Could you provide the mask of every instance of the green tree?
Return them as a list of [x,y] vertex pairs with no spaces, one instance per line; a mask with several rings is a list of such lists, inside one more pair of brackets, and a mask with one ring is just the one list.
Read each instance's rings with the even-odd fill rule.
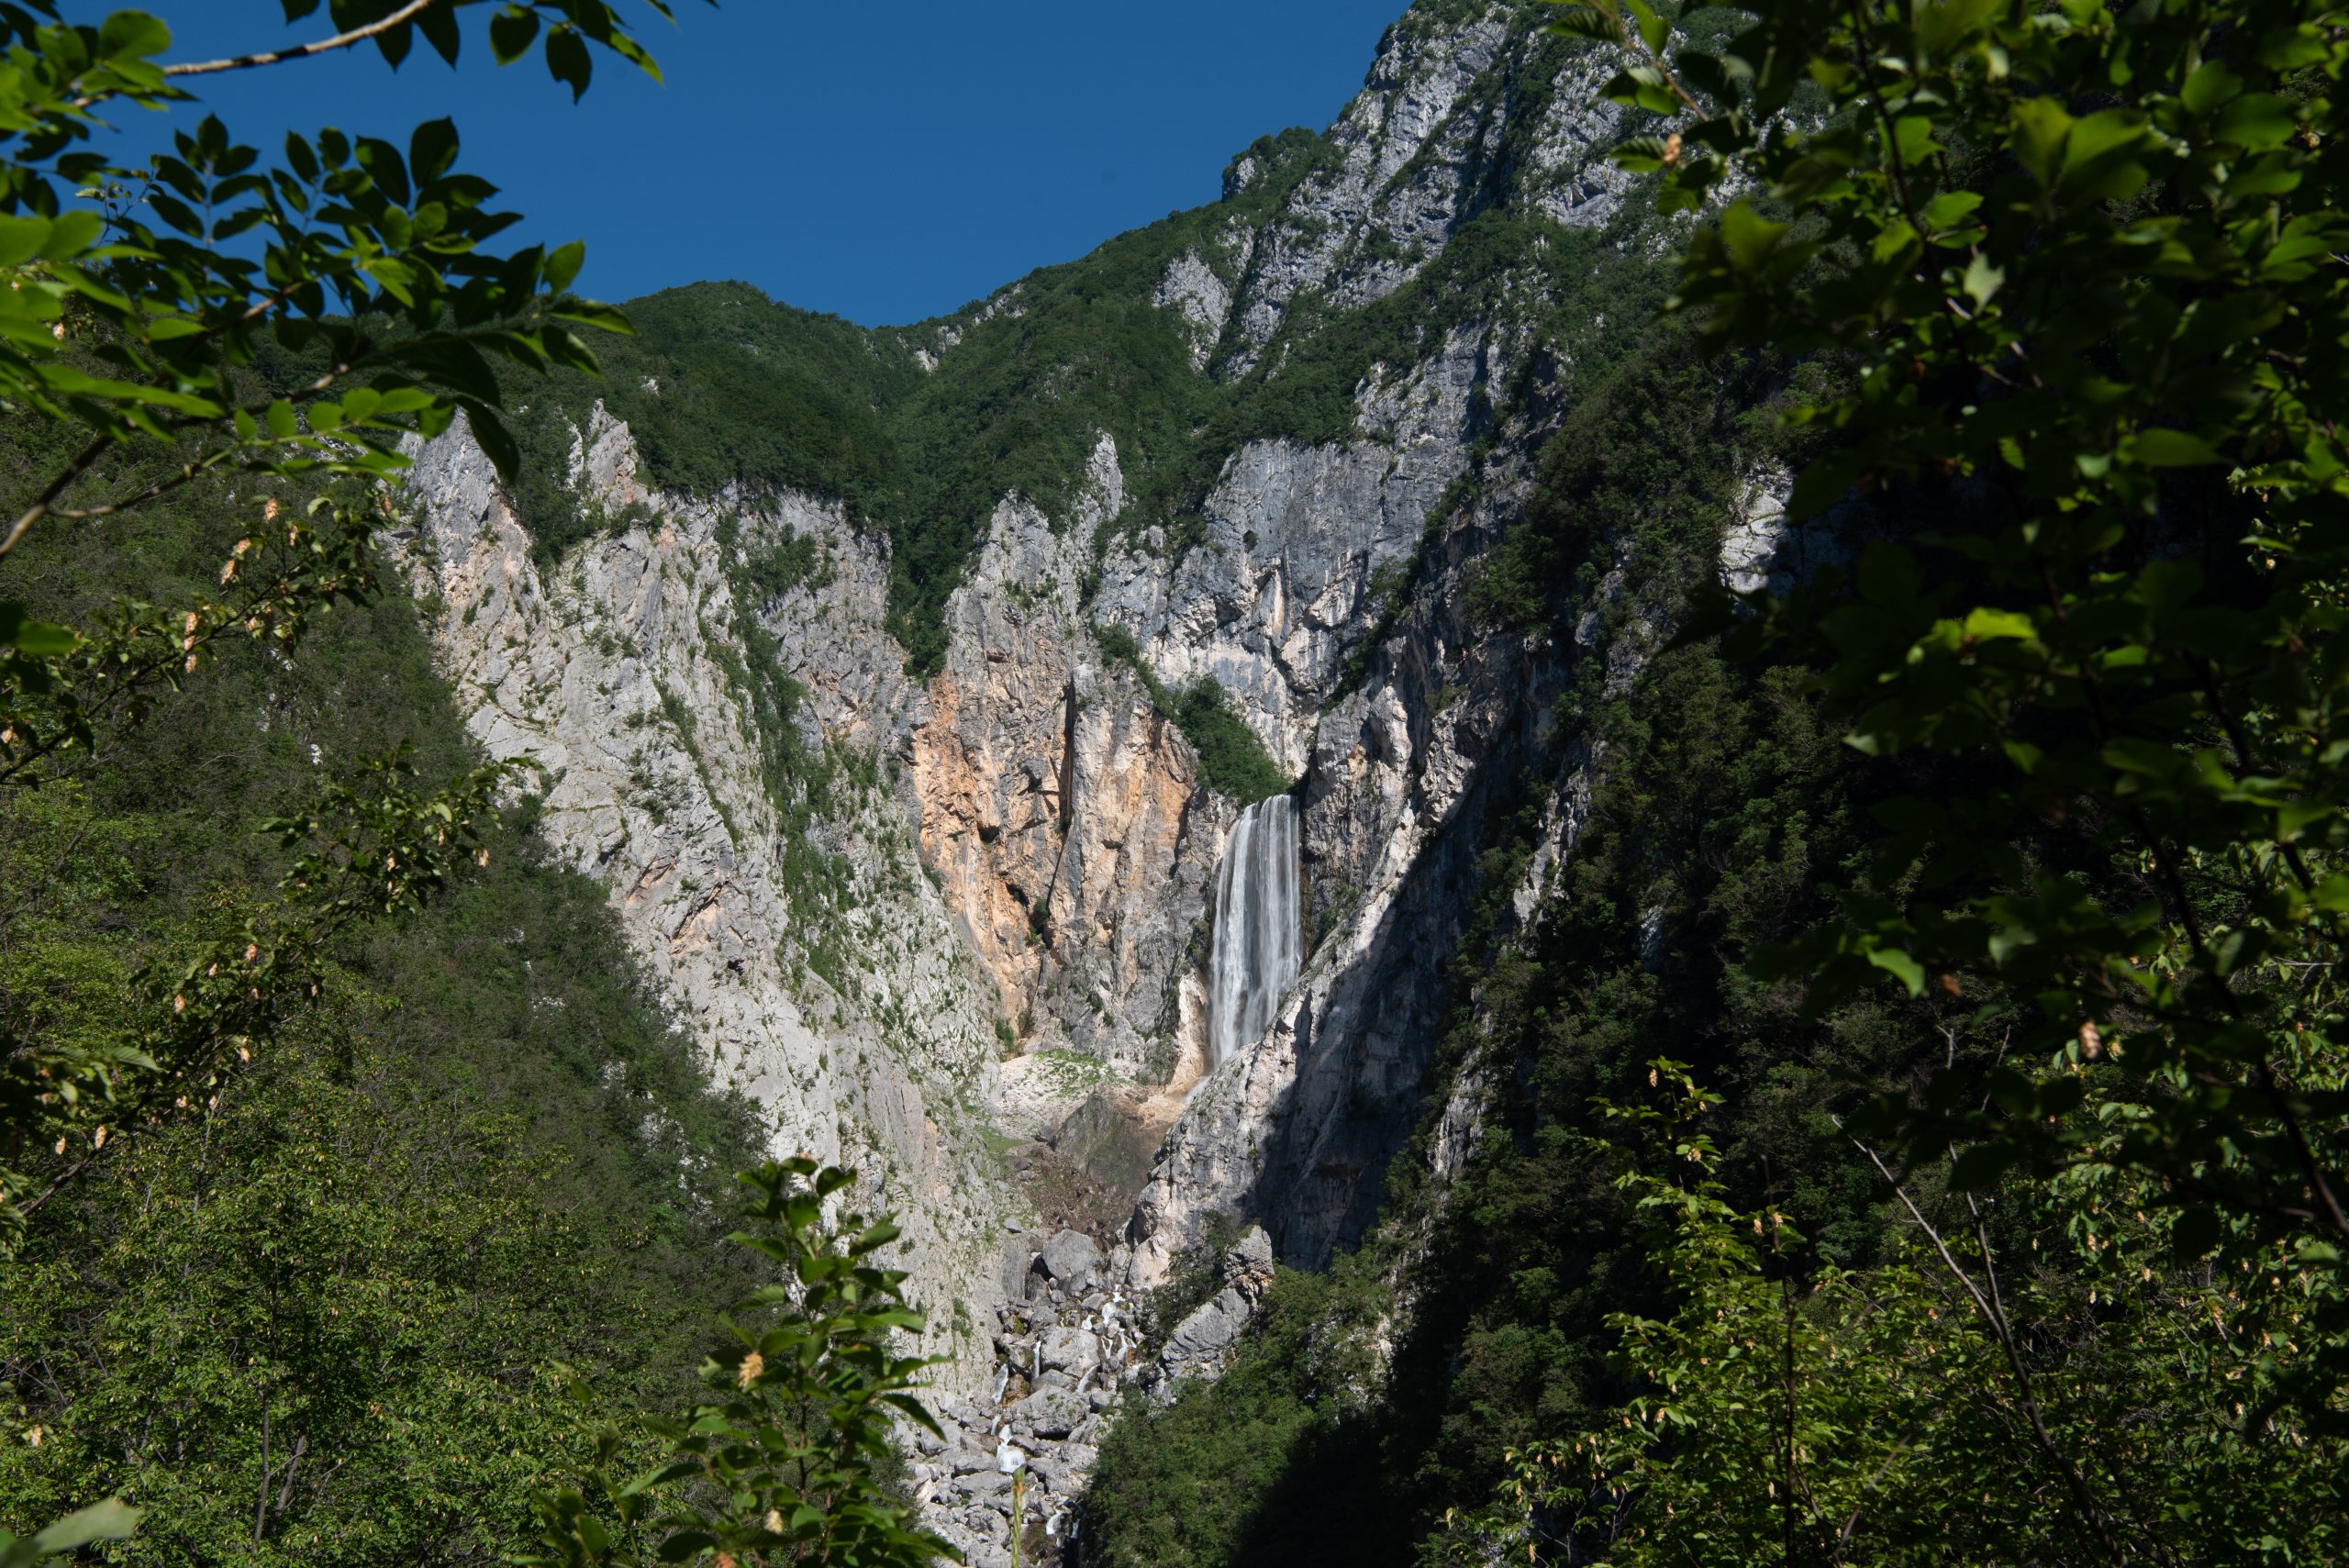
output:
[[[0,582],[0,789],[27,790],[120,741],[235,637],[290,653],[317,614],[373,586],[366,542],[381,505],[371,486],[400,468],[399,439],[445,430],[460,413],[509,473],[517,454],[499,420],[494,359],[539,369],[595,364],[573,327],[623,328],[617,313],[568,293],[584,253],[579,245],[496,254],[487,243],[516,219],[489,206],[496,188],[459,167],[456,128],[445,119],[418,126],[405,147],[333,129],[290,137],[272,161],[208,116],[139,167],[118,166],[86,146],[98,115],[125,106],[163,111],[195,101],[188,82],[368,44],[396,66],[419,37],[453,62],[470,0],[333,0],[331,37],[217,61],[167,62],[169,27],[146,12],[117,11],[96,26],[64,21],[54,0],[6,0],[0,19],[0,398],[32,463],[8,488],[0,565],[12,569],[28,539],[138,509],[228,469],[256,476],[249,530],[224,553],[215,592],[161,606],[131,583],[72,627],[41,619],[14,581]],[[275,897],[253,901],[134,981],[132,1000],[93,1017],[14,986],[0,1025],[0,1253],[14,1253],[28,1219],[105,1155],[179,1112],[215,1103],[222,1083],[319,993],[329,957],[362,924],[417,908],[476,848],[476,826],[509,770],[487,766],[438,790],[413,787],[396,756],[363,777],[327,785],[305,809],[265,825],[298,853]],[[540,48],[551,72],[582,93],[596,45],[657,75],[651,60],[605,0],[515,0],[488,18],[489,46],[502,63]],[[121,1534],[122,1512],[83,1516],[6,1546],[13,1560]],[[317,13],[319,0],[284,0],[287,22]]]
[[522,1560],[540,1568],[635,1568],[650,1562],[823,1564],[847,1568],[910,1568],[952,1553],[946,1544],[913,1528],[912,1512],[880,1479],[900,1417],[936,1432],[937,1425],[911,1392],[925,1361],[894,1353],[896,1335],[920,1330],[923,1319],[904,1304],[902,1272],[875,1267],[869,1257],[900,1234],[894,1224],[829,1212],[854,1177],[802,1156],[742,1173],[752,1227],[732,1239],[785,1269],[785,1282],[761,1288],[724,1322],[729,1337],[702,1368],[708,1396],[682,1420],[649,1424],[674,1450],[669,1462],[631,1480],[615,1466],[627,1443],[619,1428],[607,1423],[595,1431],[596,1462],[571,1485],[536,1496],[544,1551]]
[[[1625,1179],[1675,1223],[1657,1252],[1672,1270],[1673,1316],[1617,1318],[1630,1396],[1619,1427],[1525,1449],[1513,1488],[1462,1544],[1605,1561],[2308,1561],[2337,1555],[2339,1442],[2349,1423],[2348,1049],[2337,979],[2349,901],[2341,723],[2344,471],[2339,440],[2343,165],[2332,101],[2349,43],[2324,8],[2303,4],[1762,3],[1708,44],[1641,0],[1576,0],[1557,24],[1629,55],[1609,95],[1662,121],[1622,152],[1676,210],[1720,209],[1691,239],[1675,302],[1717,347],[1749,346],[1807,363],[1788,412],[1809,446],[1787,513],[1798,528],[1832,514],[1874,541],[1783,599],[1716,597],[1688,632],[1741,658],[1795,662],[1876,787],[1876,836],[1831,919],[1760,969],[1804,984],[1820,1018],[1888,991],[1947,1042],[1842,1123],[1910,1240],[1868,1270],[1842,1272],[1808,1251],[1776,1210],[1739,1210],[1705,1180]],[[1710,1144],[1691,1137],[1675,1152],[1708,1173]]]
[[[208,1096],[106,1151],[36,1213],[0,1282],[0,1523],[23,1530],[113,1491],[147,1511],[139,1538],[104,1554],[120,1562],[497,1562],[531,1539],[529,1491],[580,1457],[548,1359],[560,1358],[629,1405],[666,1406],[691,1379],[707,1305],[759,1283],[724,1247],[727,1174],[758,1158],[765,1139],[752,1108],[707,1090],[700,1051],[642,991],[601,888],[534,840],[527,803],[482,820],[487,867],[468,866],[419,918],[354,924],[328,955],[320,988]],[[104,1034],[136,1018],[139,965],[169,965],[261,898],[294,857],[251,829],[257,812],[406,737],[422,779],[463,773],[469,748],[406,598],[386,593],[373,606],[325,615],[291,664],[239,645],[102,762],[0,797],[0,1011]],[[94,525],[70,562],[38,545],[23,559],[46,605],[80,603],[72,583],[202,581],[215,499],[189,492],[142,515]]]
[[2009,1193],[1994,1208],[1942,1183],[1894,1185],[1913,1229],[1892,1258],[1869,1269],[1790,1266],[1805,1244],[1780,1209],[1742,1210],[1726,1197],[1711,1124],[1723,1104],[1674,1061],[1650,1067],[1662,1105],[1602,1106],[1626,1135],[1592,1145],[1654,1229],[1650,1246],[1677,1300],[1667,1318],[1617,1313],[1619,1370],[1634,1391],[1616,1418],[1570,1439],[1547,1438],[1511,1452],[1511,1476],[1486,1509],[1454,1511],[1441,1540],[1451,1561],[1611,1563],[1722,1562],[2318,1562],[2342,1552],[2343,1442],[2297,1413],[2244,1413],[2266,1361],[2294,1353],[2310,1293],[2322,1282],[2286,1246],[2232,1273],[2178,1262],[2170,1218],[2147,1213],[2148,1183],[2108,1167]]
[[[192,100],[179,82],[370,44],[395,66],[419,36],[453,61],[465,0],[336,0],[331,38],[217,61],[163,63],[170,28],[147,13],[119,11],[96,27],[62,22],[52,0],[0,5],[0,405],[39,431],[24,447],[44,469],[10,505],[0,561],[40,526],[85,523],[151,503],[226,467],[262,476],[253,525],[221,562],[217,595],[158,606],[132,587],[73,628],[40,621],[21,599],[0,598],[0,786],[30,787],[71,754],[88,754],[136,725],[232,636],[291,651],[318,611],[371,591],[372,496],[324,488],[335,477],[377,483],[403,465],[398,439],[444,430],[461,411],[504,468],[513,462],[486,354],[542,369],[595,362],[572,326],[625,327],[615,312],[566,293],[584,253],[580,245],[495,256],[484,245],[515,219],[487,208],[495,187],[458,169],[456,128],[444,120],[418,127],[406,150],[334,130],[288,138],[281,163],[268,165],[212,117],[137,169],[84,150],[97,111],[118,105],[162,110]],[[317,987],[319,957],[350,922],[408,909],[445,881],[505,770],[483,769],[447,791],[407,790],[395,762],[364,790],[340,784],[278,830],[314,846],[287,879],[284,901],[147,988],[148,1015],[102,1040],[0,1019],[0,1241],[116,1136],[212,1089],[224,1068]],[[658,73],[605,0],[546,0],[504,6],[488,29],[499,61],[520,59],[541,33],[548,69],[580,93],[589,81],[591,41]],[[317,11],[317,0],[289,0],[288,21]]]
[[[1853,746],[1888,767],[1909,756],[1949,759],[1933,792],[1887,802],[1874,884],[1903,895],[1852,898],[1846,918],[1790,954],[1825,1001],[1889,977],[1912,994],[2021,995],[2013,1051],[1878,1110],[1919,1159],[1965,1141],[1959,1182],[1986,1183],[2019,1159],[2057,1170],[2118,1121],[2121,1164],[2157,1176],[2194,1249],[2277,1240],[2335,1251],[2347,1242],[2343,1027],[2333,979],[2349,906],[2341,724],[2349,673],[2337,651],[2348,469],[2335,422],[2349,296],[2332,261],[2347,224],[2332,99],[2349,44],[2315,4],[2065,4],[1767,5],[1716,53],[1674,49],[1664,18],[1628,0],[1569,9],[1562,25],[1625,43],[1638,56],[1609,91],[1680,126],[1627,149],[1627,163],[1660,172],[1665,206],[1700,206],[1733,170],[1806,217],[1778,222],[1744,196],[1692,240],[1676,300],[1713,338],[1830,358],[1849,370],[1846,389],[1793,411],[1834,439],[1798,477],[1788,514],[1798,524],[1856,495],[1932,517],[1925,539],[1874,542],[1857,564],[1775,605],[1759,595],[1731,648],[1809,656]],[[2096,1095],[2076,1067],[2120,1059],[2128,1086]],[[1827,102],[1796,108],[1806,83]]]

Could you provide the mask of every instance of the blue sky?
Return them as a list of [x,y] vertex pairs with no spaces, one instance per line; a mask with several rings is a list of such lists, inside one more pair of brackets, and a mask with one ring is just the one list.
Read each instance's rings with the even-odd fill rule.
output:
[[[1225,161],[1257,136],[1293,125],[1325,127],[1359,86],[1382,33],[1406,0],[1189,0],[1165,6],[1098,0],[1000,0],[992,6],[913,0],[730,0],[720,9],[679,0],[676,31],[637,6],[668,82],[665,89],[601,55],[595,86],[575,108],[535,57],[501,72],[491,66],[483,32],[489,6],[467,11],[467,55],[453,72],[422,46],[395,76],[370,50],[204,79],[197,88],[241,139],[271,150],[292,126],[396,136],[422,118],[452,115],[465,143],[464,164],[501,183],[529,239],[588,241],[581,290],[616,300],[703,278],[742,278],[785,302],[876,325],[911,321],[957,306],[1037,266],[1073,258],[1116,233],[1214,198]],[[175,28],[174,59],[210,58],[330,32],[319,17],[288,28],[274,0],[144,0]],[[164,117],[123,110],[128,152],[161,144]]]

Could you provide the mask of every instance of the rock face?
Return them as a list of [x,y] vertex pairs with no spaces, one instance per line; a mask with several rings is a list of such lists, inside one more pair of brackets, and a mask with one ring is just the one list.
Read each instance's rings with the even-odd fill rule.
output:
[[1090,1238],[1063,1230],[1028,1258],[1020,1292],[997,1307],[997,1373],[978,1396],[949,1399],[939,1410],[947,1440],[921,1438],[910,1477],[935,1529],[981,1568],[1008,1564],[1015,1467],[1030,1540],[1063,1544],[1076,1525],[1074,1505],[1089,1473],[1121,1379],[1134,1373],[1139,1341],[1131,1296],[1111,1281],[1123,1271],[1123,1256],[1104,1260]]
[[[1550,287],[1530,271],[1482,313],[1453,314],[1422,328],[1416,359],[1375,363],[1355,392],[1354,435],[1334,443],[1250,442],[1234,453],[1203,507],[1206,538],[1169,568],[1162,542],[1144,535],[1105,559],[1097,615],[1131,630],[1169,681],[1208,674],[1236,695],[1251,725],[1300,785],[1314,951],[1264,1038],[1217,1064],[1172,1128],[1131,1224],[1137,1284],[1154,1284],[1213,1212],[1258,1221],[1283,1260],[1312,1266],[1361,1232],[1376,1208],[1386,1164],[1418,1120],[1424,1075],[1449,1006],[1442,976],[1477,894],[1479,859],[1507,816],[1539,806],[1552,835],[1530,875],[1548,875],[1578,827],[1585,751],[1555,724],[1554,704],[1582,662],[1598,660],[1611,686],[1631,679],[1655,637],[1639,617],[1598,613],[1623,579],[1604,573],[1580,637],[1564,646],[1494,632],[1465,609],[1483,557],[1532,497],[1535,453],[1564,411],[1554,389],[1575,347],[1508,304]],[[1518,11],[1498,5],[1464,17],[1419,7],[1391,29],[1363,93],[1330,133],[1335,151],[1293,190],[1253,242],[1227,332],[1227,373],[1294,350],[1285,329],[1303,305],[1321,313],[1391,297],[1419,277],[1471,219],[1497,208],[1556,235],[1600,229],[1622,213],[1625,184],[1605,150],[1627,128],[1594,91],[1607,71],[1592,55],[1536,49]]]
[[[1178,321],[1195,388],[1311,356],[1321,326],[1383,301],[1378,350],[1318,441],[1286,421],[1239,431],[1202,473],[1194,517],[1141,504],[1141,452],[1101,433],[1052,508],[1006,494],[946,610],[943,662],[917,681],[885,629],[891,567],[882,531],[809,495],[673,495],[649,483],[629,428],[597,408],[576,433],[568,480],[583,513],[622,519],[551,563],[529,538],[462,428],[419,450],[394,543],[474,734],[492,755],[535,757],[551,841],[607,888],[635,950],[719,1082],[743,1090],[772,1116],[775,1146],[851,1162],[908,1227],[900,1252],[941,1352],[949,1441],[921,1449],[915,1475],[938,1527],[982,1563],[1005,1561],[1013,1485],[997,1461],[1008,1444],[1056,1540],[1123,1376],[1164,1397],[1221,1368],[1280,1262],[1314,1267],[1363,1233],[1410,1131],[1436,1111],[1429,1157],[1442,1176],[1475,1148],[1483,1079],[1464,1073],[1441,1108],[1422,1104],[1458,952],[1503,823],[1538,819],[1540,839],[1498,906],[1524,919],[1580,831],[1593,756],[1559,718],[1559,696],[1583,674],[1620,693],[1664,633],[1653,613],[1623,600],[1625,539],[1588,540],[1586,611],[1572,639],[1508,633],[1469,609],[1489,554],[1536,496],[1536,455],[1568,407],[1587,321],[1563,310],[1553,258],[1576,245],[1650,251],[1606,146],[1632,128],[1594,93],[1605,62],[1537,32],[1535,8],[1493,3],[1419,6],[1388,32],[1363,92],[1276,203],[1269,152],[1236,161],[1226,187],[1257,204],[1160,254],[1131,303]],[[1217,873],[1239,816],[1133,665],[1172,688],[1212,679],[1295,786],[1307,948],[1266,1028],[1209,1063],[1205,965]],[[1060,1234],[1032,1251],[1034,1209],[989,1148],[1007,1135],[1119,1153],[1135,1133],[1159,1144],[1123,1237]],[[1251,1227],[1223,1261],[1223,1284],[1147,1367],[1136,1362],[1132,1305],[1220,1213]],[[1758,473],[1724,543],[1724,572],[1742,584],[1793,569],[1777,476]],[[919,364],[936,372],[987,318],[1029,312],[1037,294],[1015,284],[960,324],[920,329]],[[1475,284],[1413,290],[1480,223]],[[748,563],[789,540],[821,566],[764,589]]]
[[[832,815],[807,817],[765,762],[778,737],[762,734],[744,684],[743,617],[751,617],[810,673],[815,712],[790,717],[821,732],[829,711],[841,746],[874,732],[875,704],[894,695],[874,656],[885,570],[829,508],[788,496],[738,524],[758,534],[795,530],[829,539],[844,566],[826,593],[754,606],[741,602],[717,533],[733,508],[663,499],[651,522],[591,542],[546,573],[462,425],[418,450],[405,495],[415,520],[387,541],[416,590],[468,727],[490,756],[530,759],[549,841],[608,888],[632,949],[721,1084],[741,1091],[771,1117],[773,1148],[846,1163],[868,1174],[871,1199],[907,1217],[902,1255],[931,1315],[933,1340],[973,1383],[985,1373],[965,1300],[991,1301],[1000,1221],[1020,1206],[995,1172],[967,1106],[985,1103],[996,1070],[992,996],[919,862],[900,806],[883,782],[835,787]],[[598,420],[583,435],[582,493],[613,509],[642,501],[628,430]],[[826,867],[827,887],[807,886],[810,864]]]
[[1176,1325],[1161,1353],[1142,1375],[1143,1385],[1162,1403],[1171,1403],[1179,1394],[1184,1381],[1219,1376],[1252,1320],[1276,1272],[1270,1238],[1260,1227],[1252,1227],[1220,1259],[1221,1289]]
[[909,774],[925,861],[938,872],[957,923],[996,982],[999,1018],[1039,1048],[1066,1043],[1130,1072],[1174,1061],[1173,992],[1189,930],[1204,904],[1214,856],[1213,813],[1197,814],[1197,767],[1188,749],[1129,672],[1107,670],[1078,605],[1095,530],[1124,502],[1115,444],[1104,437],[1096,449],[1074,517],[1058,528],[1033,506],[1011,498],[997,508],[981,558],[947,609],[951,638],[944,667],[930,684],[910,740]]
[[1231,298],[1229,287],[1196,250],[1180,255],[1169,267],[1152,302],[1157,306],[1177,309],[1189,325],[1193,370],[1204,370],[1223,330],[1230,311]]

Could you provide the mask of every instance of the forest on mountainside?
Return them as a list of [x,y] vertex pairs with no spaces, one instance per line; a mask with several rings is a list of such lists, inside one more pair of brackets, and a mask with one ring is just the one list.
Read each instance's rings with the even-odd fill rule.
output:
[[[523,806],[502,814],[481,840],[486,861],[423,917],[368,932],[328,969],[321,999],[223,1086],[206,1115],[162,1129],[60,1194],[0,1273],[0,1377],[8,1429],[41,1437],[0,1447],[0,1491],[11,1517],[49,1517],[108,1491],[138,1496],[150,1510],[138,1561],[491,1561],[529,1540],[529,1488],[581,1456],[576,1426],[550,1369],[567,1362],[619,1407],[669,1404],[688,1389],[708,1312],[753,1279],[724,1253],[732,1176],[764,1148],[754,1108],[712,1092],[692,1044],[642,990],[599,885],[549,859]],[[291,862],[262,825],[404,747],[422,782],[437,784],[471,766],[470,750],[405,593],[331,610],[293,654],[238,645],[125,741],[0,796],[0,1006],[18,1028],[107,1040],[136,1016],[136,975],[239,929]],[[12,587],[47,618],[78,621],[127,584],[164,602],[200,595],[244,527],[224,478],[122,518],[36,539],[11,561]],[[21,474],[49,456],[18,439],[7,461]]]
[[[2317,253],[2341,233],[2340,28],[2301,6],[1751,7],[1742,34],[1695,42],[1640,0],[1586,0],[1559,25],[1620,52],[1609,95],[1672,125],[1618,154],[1684,210],[1749,177],[1759,186],[1693,236],[1670,317],[1551,440],[1538,500],[1486,564],[1471,602],[1490,628],[1579,637],[1599,543],[1630,543],[1631,603],[1689,628],[1624,688],[1593,668],[1559,707],[1593,737],[1597,778],[1563,876],[1529,915],[1507,832],[1485,858],[1481,919],[1453,961],[1457,1009],[1418,1147],[1394,1163],[1379,1228],[1324,1279],[1283,1272],[1232,1368],[1167,1409],[1132,1403],[1096,1473],[1089,1562],[1207,1567],[1334,1550],[1360,1562],[2313,1562],[2340,1555],[2344,1510],[2343,1156],[2349,1127],[2340,1004],[2343,499],[2337,428],[2344,285]],[[1786,521],[1816,552],[1809,573],[1736,600],[1719,587],[1723,539],[1753,480],[1719,461],[1743,420],[1795,477]],[[1480,1109],[1465,1157],[1436,1146],[1464,1092]]]
[[[1878,0],[1661,11],[1636,0],[1509,11],[1533,81],[1604,55],[1630,199],[1609,222],[1570,229],[1472,192],[1422,268],[1367,305],[1299,295],[1267,343],[1207,342],[1154,295],[1179,256],[1239,273],[1225,240],[1341,158],[1333,139],[1294,131],[1256,144],[1223,203],[1171,217],[937,322],[874,333],[711,283],[614,309],[573,295],[576,249],[484,251],[504,225],[442,121],[392,143],[295,138],[281,169],[210,121],[167,156],[142,209],[78,145],[88,104],[166,102],[160,22],[66,27],[39,0],[2,0],[0,501],[0,1568],[76,1551],[116,1562],[910,1563],[927,1559],[892,1422],[924,1423],[890,1224],[846,1214],[848,1174],[768,1156],[760,1110],[709,1088],[703,1051],[640,981],[607,888],[548,850],[528,768],[482,764],[412,604],[374,554],[406,443],[471,420],[552,577],[587,539],[643,521],[582,506],[569,453],[596,401],[630,426],[654,485],[702,499],[805,489],[888,543],[890,627],[918,677],[946,652],[945,608],[1007,493],[1061,507],[1104,431],[1119,444],[1129,499],[1104,533],[1171,555],[1200,547],[1205,496],[1244,440],[1348,439],[1375,367],[1420,362],[1462,323],[1501,321],[1546,349],[1469,399],[1475,439],[1417,550],[1383,570],[1335,704],[1395,673],[1409,623],[1568,675],[1531,725],[1581,748],[1573,778],[1509,777],[1442,827],[1475,862],[1416,1133],[1387,1165],[1378,1221],[1324,1271],[1276,1270],[1219,1378],[1127,1397],[1085,1487],[1073,1555],[1102,1568],[1260,1563],[2298,1563],[2349,1552],[2349,451],[2332,411],[2349,398],[2349,153],[2335,112],[2349,31],[2311,0]],[[1244,802],[1293,787],[1224,687],[1160,682],[1126,628],[1092,639],[1190,740],[1205,786]],[[829,776],[793,723],[805,698],[764,631],[741,642],[785,862],[823,876],[807,814]],[[590,50],[648,63],[602,0],[517,0],[487,26],[492,48],[584,86]],[[1212,1217],[1143,1316],[1142,1367],[1217,1288],[1242,1211]],[[745,551],[739,519],[718,537],[742,600],[829,583],[823,550],[796,535]],[[344,43],[449,44],[462,9],[337,0]],[[1503,484],[1523,485],[1488,536],[1445,532]],[[1487,11],[1446,0],[1399,25],[1435,37]],[[1733,593],[1727,548],[1760,542],[1775,573]],[[1523,116],[1479,147],[1503,171],[1530,156]]]
[[[135,170],[88,150],[93,106],[163,109],[193,98],[172,81],[367,45],[395,65],[418,40],[454,62],[458,8],[339,3],[328,39],[273,55],[166,65],[170,28],[141,11],[83,25],[32,0],[0,6],[0,487],[12,522],[0,539],[0,1562],[303,1562],[634,1561],[642,1537],[886,1563],[925,1562],[885,1439],[921,1363],[883,1347],[918,1321],[872,1253],[896,1233],[847,1209],[844,1173],[769,1157],[770,1115],[710,1085],[706,1052],[647,986],[603,887],[549,850],[529,768],[483,763],[433,661],[415,602],[376,557],[405,440],[445,431],[461,411],[505,451],[490,362],[593,367],[577,328],[624,329],[616,311],[569,293],[582,248],[484,250],[505,224],[446,119],[420,124],[404,147],[332,130],[288,137],[276,168],[206,116]],[[577,94],[599,53],[658,75],[651,56],[601,0],[508,6],[485,32],[499,64],[538,58]],[[752,1473],[707,1439],[712,1418],[737,1424],[757,1454],[796,1433],[797,1449]],[[672,1484],[690,1473],[716,1485],[685,1500]]]

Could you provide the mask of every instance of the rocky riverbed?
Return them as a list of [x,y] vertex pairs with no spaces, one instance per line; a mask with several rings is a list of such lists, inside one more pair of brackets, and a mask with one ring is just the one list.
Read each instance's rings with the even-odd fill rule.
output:
[[1275,1274],[1272,1247],[1265,1231],[1252,1228],[1220,1260],[1220,1290],[1179,1322],[1154,1353],[1146,1353],[1143,1296],[1130,1285],[1131,1250],[1120,1244],[1106,1254],[1084,1233],[1063,1229],[1030,1255],[1023,1294],[999,1306],[996,1374],[991,1389],[978,1397],[949,1397],[936,1409],[944,1434],[916,1433],[911,1474],[932,1525],[977,1568],[1009,1568],[1015,1501],[1024,1522],[1023,1553],[1031,1561],[1064,1553],[1084,1525],[1077,1504],[1116,1410],[1130,1393],[1169,1403],[1187,1380],[1217,1373]]

